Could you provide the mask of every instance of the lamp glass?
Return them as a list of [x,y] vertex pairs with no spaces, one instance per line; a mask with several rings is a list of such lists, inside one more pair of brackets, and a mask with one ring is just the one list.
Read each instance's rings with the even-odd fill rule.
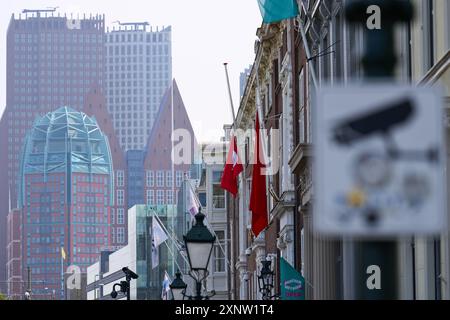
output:
[[184,300],[185,288],[173,288],[171,289],[172,295],[174,300]]
[[192,270],[207,270],[210,257],[212,252],[213,244],[212,242],[190,242],[186,241],[186,245],[188,253],[189,258],[190,266]]

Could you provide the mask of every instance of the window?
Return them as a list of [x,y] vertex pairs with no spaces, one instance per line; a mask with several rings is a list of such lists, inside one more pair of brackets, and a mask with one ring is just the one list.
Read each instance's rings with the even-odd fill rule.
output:
[[117,190],[117,205],[120,206],[124,205],[124,190]]
[[146,201],[147,205],[154,205],[155,203],[154,194],[154,190],[147,190],[146,193],[146,199],[147,197]]
[[117,243],[122,244],[125,242],[125,229],[124,227],[120,227],[118,228],[117,229]]
[[160,205],[164,204],[164,190],[157,190],[157,205]]
[[111,208],[111,224],[115,224],[115,209],[113,208]]
[[170,171],[166,171],[166,187],[172,187],[172,172]]
[[166,190],[166,194],[167,204],[174,204],[173,197],[173,191],[171,190]]
[[157,182],[157,187],[163,187],[164,185],[164,172],[162,171],[157,171],[157,176],[156,174]]
[[124,209],[122,208],[118,208],[117,211],[117,224],[124,224]]
[[154,185],[154,172],[152,170],[148,170],[146,173],[146,183],[147,187],[153,187]]
[[123,187],[124,185],[124,171],[122,170],[118,170],[117,173],[117,186],[119,187]]
[[198,195],[199,200],[202,207],[206,208],[206,193],[204,192],[200,192]]
[[213,171],[212,176],[213,197],[212,201],[213,203],[213,208],[218,209],[224,209],[225,207],[225,193],[223,189],[222,189],[220,185],[222,172],[220,171]]
[[225,256],[224,252],[225,248],[225,236],[224,238],[225,232],[223,231],[216,231],[217,240],[216,241],[214,245],[214,272],[225,272]]
[[305,93],[304,74],[304,70],[302,69],[299,75],[299,128],[299,138],[299,143],[302,144],[306,142],[305,135]]
[[176,174],[176,187],[180,187],[182,183],[183,177],[183,172],[181,171],[177,171]]

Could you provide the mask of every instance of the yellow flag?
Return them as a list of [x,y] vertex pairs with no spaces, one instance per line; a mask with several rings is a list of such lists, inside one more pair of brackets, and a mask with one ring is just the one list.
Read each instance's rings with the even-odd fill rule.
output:
[[64,260],[66,259],[66,254],[64,248],[65,247],[61,247],[61,255]]

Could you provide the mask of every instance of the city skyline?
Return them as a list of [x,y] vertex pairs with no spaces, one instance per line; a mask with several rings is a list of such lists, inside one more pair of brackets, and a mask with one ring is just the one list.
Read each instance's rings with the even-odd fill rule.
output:
[[7,62],[6,77],[6,109],[0,121],[0,231],[0,300],[230,300],[222,306],[249,308],[245,315],[255,314],[255,300],[450,300],[450,189],[450,0],[341,0],[267,0],[231,1],[131,0],[128,4],[113,0],[108,7],[85,0],[56,0],[60,8],[28,6],[32,1],[18,0],[23,13],[13,5],[6,41]]
[[[13,12],[17,16],[24,9],[44,9],[48,7],[58,7],[56,13],[78,16],[105,14],[105,28],[111,28],[118,25],[114,21],[129,22],[147,21],[153,27],[172,26],[173,76],[179,84],[194,130],[199,142],[207,142],[218,141],[223,135],[222,125],[232,121],[223,63],[229,62],[230,83],[235,107],[239,102],[239,75],[254,59],[254,42],[256,38],[255,26],[261,26],[261,19],[256,1],[228,1],[226,6],[221,5],[221,1],[210,1],[200,0],[193,3],[178,0],[164,1],[149,1],[135,0],[133,5],[124,6],[122,1],[109,1],[106,8],[103,3],[83,0],[77,1],[62,0],[45,3],[26,0],[20,0],[13,3],[5,3],[0,14],[0,22],[4,30],[0,35],[0,43],[3,53],[0,53],[0,71],[4,76],[0,77],[0,114],[2,114],[6,105],[6,30]],[[202,16],[191,17],[187,12],[192,12],[196,7],[202,12],[210,12]],[[206,82],[208,90],[203,89]],[[233,23],[228,20],[232,15]],[[195,46],[196,50],[188,50]]]

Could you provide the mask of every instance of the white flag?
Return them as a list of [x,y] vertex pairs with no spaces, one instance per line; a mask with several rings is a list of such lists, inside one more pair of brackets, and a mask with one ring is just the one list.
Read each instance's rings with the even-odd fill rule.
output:
[[159,250],[157,246],[155,246],[154,241],[152,238],[152,249],[151,247],[152,253],[152,269],[155,269],[159,264]]
[[161,244],[168,239],[168,237],[166,233],[163,229],[158,221],[154,216],[152,219],[152,237],[155,247],[157,247]]
[[187,205],[187,209],[192,216],[194,217],[199,211],[200,204],[189,182],[188,183],[188,194]]

